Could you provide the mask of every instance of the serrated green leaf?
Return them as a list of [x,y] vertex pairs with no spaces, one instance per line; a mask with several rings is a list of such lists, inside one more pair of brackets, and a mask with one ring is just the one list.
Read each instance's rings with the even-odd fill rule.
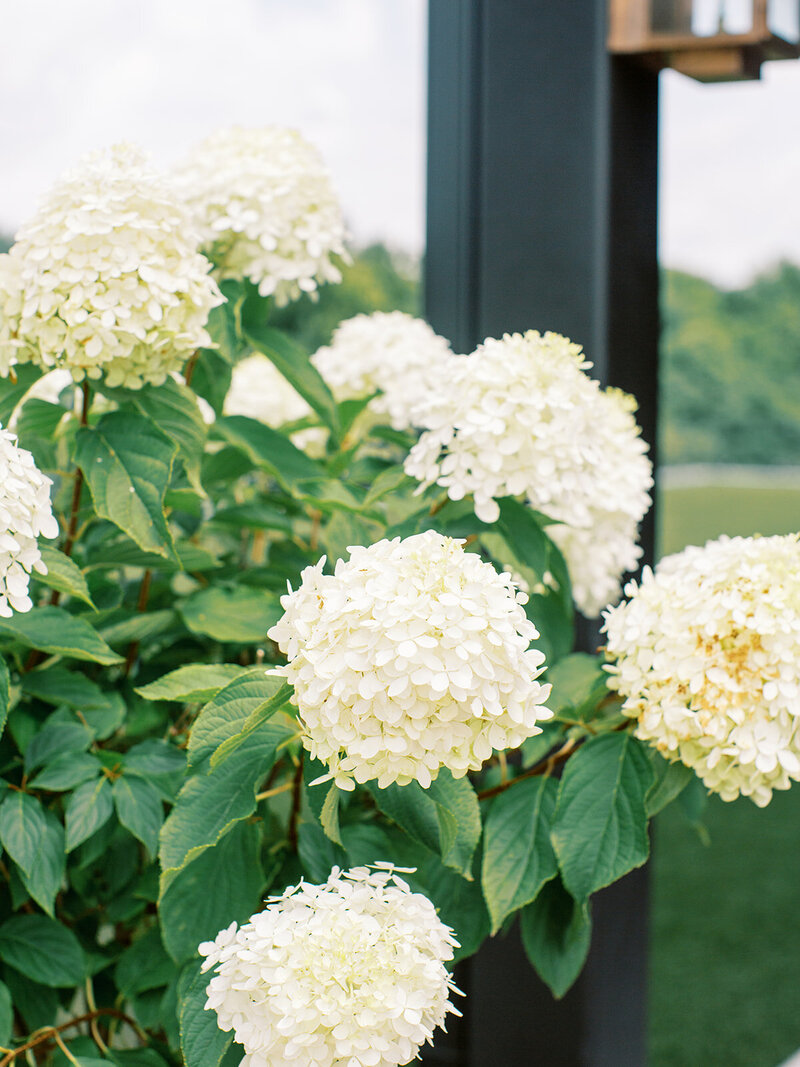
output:
[[194,776],[185,783],[162,829],[160,840],[160,859],[163,873],[161,884],[163,894],[179,870],[221,839],[237,823],[255,812],[257,788],[269,772],[274,762],[277,747],[292,731],[285,725],[268,722],[250,737],[247,745],[239,748],[228,758],[206,773]]
[[293,524],[291,518],[285,513],[272,506],[259,501],[254,501],[249,503],[222,508],[216,511],[213,517],[214,523],[231,526],[238,530],[244,527],[255,529],[276,529],[288,534],[293,533]]
[[233,679],[247,673],[247,669],[237,664],[192,664],[175,669],[150,684],[134,689],[140,696],[151,701],[171,701],[185,703],[198,703],[210,700]]
[[104,707],[108,701],[101,687],[78,671],[71,671],[61,665],[28,672],[22,678],[22,692],[56,706],[65,705],[83,710]]
[[170,884],[159,904],[159,914],[164,945],[174,960],[180,964],[196,955],[198,946],[203,941],[211,940],[232,921],[243,922],[257,909],[266,881],[259,856],[262,834],[258,824],[240,822],[218,842],[181,870]]
[[581,652],[577,652],[566,656],[547,670],[544,680],[552,685],[551,695],[547,702],[548,706],[557,713],[567,709],[581,709],[587,706],[593,706],[608,693],[607,674],[603,671],[600,657]]
[[132,641],[141,641],[177,628],[183,629],[176,613],[168,609],[158,611],[141,613],[121,620],[102,629],[102,637],[111,645],[126,645]]
[[218,1067],[231,1043],[232,1034],[218,1028],[216,1012],[204,1009],[207,998],[208,975],[200,971],[201,961],[197,960],[186,965],[181,974],[178,989],[178,1001],[180,1005],[180,1037],[185,1067]]
[[46,827],[44,809],[37,798],[17,790],[7,792],[0,806],[0,842],[22,872],[27,873],[31,870]]
[[335,783],[331,783],[324,800],[320,812],[320,824],[327,837],[336,844],[342,846],[341,834],[339,824],[339,807],[340,791]]
[[54,757],[66,753],[86,751],[92,741],[92,734],[85,726],[76,722],[52,722],[47,724],[32,738],[25,751],[25,769],[28,774]]
[[283,376],[304,399],[330,429],[335,441],[340,437],[339,415],[337,405],[327,384],[302,348],[283,332],[265,324],[263,320],[263,309],[258,298],[252,297],[245,300],[242,310],[242,325],[247,339],[255,349],[269,359]]
[[86,961],[79,943],[72,931],[54,919],[41,915],[18,915],[12,917],[0,926],[0,958],[28,978],[42,985],[55,988],[81,985],[86,977]]
[[654,774],[654,780],[647,792],[645,799],[645,804],[648,817],[654,816],[679,796],[687,786],[693,777],[693,771],[683,763],[666,761],[655,749],[648,748],[647,753],[652,763]]
[[170,774],[183,771],[186,764],[186,755],[184,751],[161,739],[155,738],[150,738],[132,747],[121,757],[126,771],[147,775],[157,775]]
[[117,987],[124,996],[131,996],[165,985],[175,976],[175,965],[164,949],[158,927],[151,927],[122,953],[115,968],[114,976]]
[[72,615],[60,607],[47,606],[33,609],[29,612],[15,615],[12,619],[0,618],[0,638],[11,638],[25,645],[48,653],[110,665],[123,661],[84,619]]
[[268,472],[286,489],[291,491],[301,482],[312,480],[324,480],[325,474],[321,467],[292,444],[286,436],[262,423],[244,416],[227,416],[217,420],[213,431],[223,440],[241,450],[255,466]]
[[545,884],[537,898],[522,911],[520,921],[522,940],[529,961],[556,998],[562,997],[574,982],[585,962],[591,939],[591,921],[587,904],[578,903],[565,889],[559,877]]
[[221,642],[234,642],[238,644],[266,642],[267,632],[283,614],[278,596],[267,591],[243,586],[229,587],[212,586],[193,594],[179,603],[178,610],[188,629],[195,633],[205,635]]
[[84,575],[72,559],[53,547],[42,543],[39,546],[43,562],[47,567],[47,575],[36,574],[36,579],[50,588],[77,598],[93,608],[94,607]]
[[30,782],[30,788],[56,792],[70,790],[83,783],[97,777],[102,772],[102,765],[97,757],[87,752],[67,752],[59,755],[45,765],[43,769]]
[[438,857],[429,855],[425,859],[412,861],[417,864],[418,870],[415,877],[424,893],[433,902],[442,921],[454,930],[460,946],[455,952],[454,958],[456,962],[473,954],[481,945],[489,933],[490,921],[478,878],[468,881],[453,869],[443,865]]
[[5,966],[5,980],[11,992],[14,1007],[21,1017],[28,1030],[33,1031],[47,1025],[51,1025],[57,1011],[59,1000],[57,990],[32,981],[13,967]]
[[[263,725],[278,711],[288,704],[293,692],[292,687],[285,682],[268,700],[251,711],[239,730],[232,736],[227,738],[211,756],[211,767],[215,766],[227,759],[242,745],[248,743],[251,737],[262,729]],[[292,731],[286,730],[288,737]]]
[[512,497],[504,497],[497,501],[500,512],[495,528],[504,539],[512,552],[522,564],[528,566],[541,576],[547,569],[549,550],[549,541],[535,512],[529,507]]
[[406,474],[403,465],[395,465],[381,472],[373,481],[368,490],[363,503],[366,508],[389,493],[395,493],[403,486],[411,487],[416,485],[415,481]]
[[189,763],[196,766],[209,756],[228,738],[238,733],[251,713],[266,704],[285,683],[282,677],[267,674],[263,667],[249,670],[220,689],[211,701],[202,709],[191,730],[188,748]]
[[427,791],[414,782],[404,786],[393,785],[381,790],[374,782],[366,783],[379,809],[415,840],[442,857],[443,863],[457,870],[467,879],[471,878],[471,862],[481,833],[480,812],[476,795],[467,779],[453,779],[449,771],[443,769]]
[[122,725],[125,720],[127,711],[125,702],[120,692],[110,691],[105,694],[106,702],[104,706],[75,710],[80,713],[79,717],[84,721],[97,740],[105,740],[111,737]]
[[156,857],[158,850],[158,836],[164,820],[163,804],[159,792],[148,782],[140,777],[124,774],[114,781],[112,788],[113,799],[119,821],[128,830],[144,845],[151,857]]
[[174,548],[164,513],[164,498],[177,450],[172,440],[151,420],[135,413],[116,411],[103,416],[94,428],[81,427],[76,436],[76,461],[82,470],[90,489],[97,514],[118,526],[144,550],[166,558],[174,557]]
[[65,837],[64,828],[55,814],[48,809],[44,809],[45,826],[30,870],[23,873],[23,880],[30,895],[51,917],[54,912],[55,898],[62,886],[66,869]]
[[111,816],[113,809],[112,788],[107,778],[102,778],[95,782],[89,781],[79,786],[68,800],[65,813],[66,825],[66,851],[70,852],[104,825]]
[[9,376],[0,379],[0,424],[6,426],[15,408],[35,382],[39,380],[43,375],[42,369],[31,364],[22,364],[14,367],[15,381]]
[[0,1045],[6,1048],[9,1048],[11,1038],[14,1018],[14,1012],[10,990],[4,982],[0,981]]
[[551,838],[558,858],[565,887],[577,900],[585,900],[593,892],[609,884],[646,861],[649,851],[645,797],[653,779],[652,767],[641,743],[628,732],[607,734],[592,738],[567,761],[560,784]]
[[321,826],[315,822],[307,821],[301,824],[298,830],[297,854],[302,866],[303,875],[313,883],[323,883],[334,866],[345,867],[346,853],[343,848],[335,844],[324,832]]
[[200,478],[200,466],[207,434],[207,428],[193,393],[188,387],[169,378],[159,386],[149,385],[131,394],[132,401],[140,411],[171,439],[177,449],[190,483],[201,495],[206,496]]
[[519,781],[492,802],[485,824],[482,870],[482,887],[492,920],[492,934],[496,933],[508,916],[534,900],[543,884],[557,875],[558,864],[550,839],[551,822],[556,803],[557,781],[540,776]]

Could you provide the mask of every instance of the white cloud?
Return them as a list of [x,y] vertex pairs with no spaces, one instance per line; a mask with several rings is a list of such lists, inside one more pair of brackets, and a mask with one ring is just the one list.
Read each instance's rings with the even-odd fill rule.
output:
[[409,249],[422,247],[424,211],[424,0],[228,0],[223,4],[215,0],[30,0],[3,9],[4,46],[0,52],[0,139],[6,158],[0,172],[0,230],[13,231],[35,206],[36,196],[85,151],[125,139],[144,144],[167,164],[219,125],[277,123],[296,126],[321,149],[333,174],[355,235],[363,240],[380,235]]

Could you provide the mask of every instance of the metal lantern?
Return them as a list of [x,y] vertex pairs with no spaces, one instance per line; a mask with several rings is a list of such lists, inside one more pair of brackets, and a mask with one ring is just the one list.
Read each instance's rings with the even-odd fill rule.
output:
[[703,82],[729,81],[758,78],[763,61],[800,57],[800,0],[610,0],[608,48],[614,54],[634,56],[655,69],[670,67]]

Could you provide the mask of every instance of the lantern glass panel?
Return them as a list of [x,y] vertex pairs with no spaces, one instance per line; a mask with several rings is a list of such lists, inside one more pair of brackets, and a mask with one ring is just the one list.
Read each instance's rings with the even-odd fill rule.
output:
[[769,0],[767,8],[767,20],[768,28],[772,34],[784,40],[795,44],[800,42],[800,2],[796,0]]

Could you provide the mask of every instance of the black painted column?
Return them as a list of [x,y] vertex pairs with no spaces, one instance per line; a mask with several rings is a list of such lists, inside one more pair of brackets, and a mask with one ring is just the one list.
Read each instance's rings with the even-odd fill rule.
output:
[[[657,209],[658,76],[606,54],[606,0],[429,0],[428,212],[425,293],[427,318],[459,351],[469,352],[485,337],[532,328],[560,332],[583,345],[598,378],[633,393],[640,402],[639,421],[652,451],[655,440],[658,334]],[[468,965],[462,977],[469,993],[464,1021],[424,1057],[426,1063],[484,1067],[644,1067],[647,912],[646,871],[638,871],[594,898],[594,943],[582,978],[562,1002],[554,1002],[525,960],[517,934],[490,942]],[[642,529],[646,558],[653,557],[653,513]],[[583,642],[592,641],[592,627],[583,627]]]

